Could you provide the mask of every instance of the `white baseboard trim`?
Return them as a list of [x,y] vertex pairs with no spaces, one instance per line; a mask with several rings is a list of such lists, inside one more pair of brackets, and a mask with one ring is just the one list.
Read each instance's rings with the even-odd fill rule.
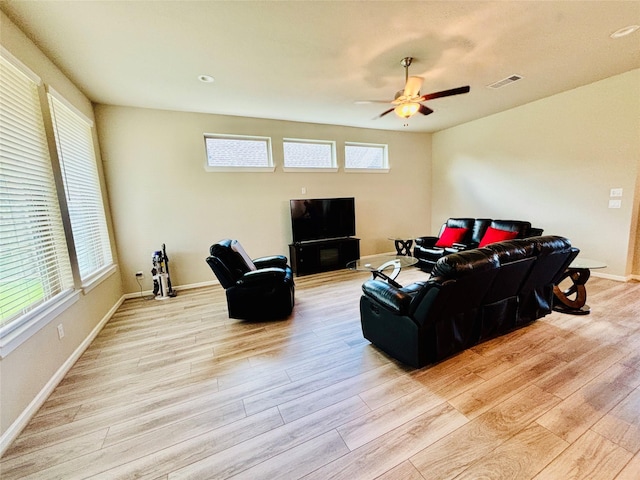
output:
[[71,368],[84,352],[124,301],[126,297],[122,296],[99,322],[85,339],[76,349],[72,354],[60,367],[26,408],[0,437],[0,457],[2,456],[25,427]]
[[633,276],[629,275],[630,276],[624,276],[614,275],[603,273],[602,273],[592,270],[591,273],[592,276],[607,279],[624,282],[627,282],[633,279]]
[[[179,291],[192,289],[211,286],[218,285],[220,283],[216,280],[212,280],[210,281],[202,282],[184,285],[173,287],[175,291]],[[128,293],[124,295],[124,299],[131,299],[135,298],[153,296],[153,290],[147,290],[140,292]]]

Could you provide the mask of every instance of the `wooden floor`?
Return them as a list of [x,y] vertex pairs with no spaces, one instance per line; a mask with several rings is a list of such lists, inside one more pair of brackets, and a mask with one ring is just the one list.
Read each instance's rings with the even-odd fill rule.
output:
[[[147,478],[152,479],[379,479],[392,480],[508,478],[513,479],[639,479],[640,474],[640,282],[622,283],[592,277],[588,284],[591,316],[573,316],[554,313],[525,328],[462,353],[439,364],[419,370],[404,367],[377,351],[361,335],[358,305],[364,273],[341,271],[296,278],[296,308],[290,320],[265,323],[250,323],[228,319],[223,289],[219,286],[180,292],[178,297],[164,301],[137,299],[125,302],[6,453],[0,464],[1,479]],[[405,284],[426,275],[410,268],[397,279]]]

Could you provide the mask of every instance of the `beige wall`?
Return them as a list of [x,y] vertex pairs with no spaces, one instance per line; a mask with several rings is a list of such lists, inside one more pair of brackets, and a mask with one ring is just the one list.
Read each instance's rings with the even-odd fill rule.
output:
[[[120,275],[116,273],[89,292],[81,295],[79,301],[6,356],[0,360],[0,444],[1,448],[5,441],[34,410],[34,404],[45,399],[46,389],[52,387],[51,382],[92,332],[118,302],[123,295]],[[88,117],[93,118],[92,105],[84,95],[54,66],[34,44],[29,40],[0,12],[0,44],[40,77],[44,83],[51,86]],[[63,324],[66,336],[59,341],[56,328],[57,324]],[[117,260],[115,247],[112,253]],[[103,183],[103,192],[107,191]]]
[[[605,260],[609,266],[603,273],[626,278],[639,271],[632,272],[638,213],[639,193],[635,190],[640,164],[640,69],[620,75],[434,134],[433,151],[432,231],[450,216],[463,216],[529,220],[547,233],[567,236],[581,251],[584,257]],[[608,209],[610,188],[623,188],[622,209]]]
[[[361,239],[361,255],[395,250],[388,237],[397,234],[428,234],[430,207],[430,135],[383,131],[269,120],[109,106],[96,106],[96,114],[107,181],[112,204],[116,240],[119,247],[121,269],[126,292],[140,291],[134,276],[139,269],[145,272],[144,291],[152,288],[150,274],[152,252],[166,243],[173,286],[190,285],[216,280],[205,261],[210,245],[221,238],[238,238],[252,257],[273,254],[289,255],[288,244],[292,241],[289,208],[289,199],[346,196],[356,197],[356,233]],[[343,166],[344,141],[384,143],[389,145],[390,173],[345,173],[341,167],[336,173],[283,172],[282,167],[282,137],[335,140],[339,166]],[[270,173],[213,173],[204,171],[205,154],[203,136],[204,132],[271,136],[276,170]]]

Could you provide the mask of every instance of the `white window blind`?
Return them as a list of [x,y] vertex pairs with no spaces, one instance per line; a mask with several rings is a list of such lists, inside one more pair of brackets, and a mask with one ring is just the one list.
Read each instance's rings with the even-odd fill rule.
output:
[[83,282],[113,262],[101,192],[92,135],[92,125],[77,113],[72,110],[50,92],[49,100],[54,128],[56,143],[61,169],[80,276]]
[[377,144],[368,144],[345,142],[345,169],[377,170],[384,170],[388,169],[387,145]]
[[[73,288],[73,279],[44,127],[37,83],[5,58],[0,55],[0,326],[6,325],[46,302],[51,301]],[[1,328],[0,335],[7,329]]]

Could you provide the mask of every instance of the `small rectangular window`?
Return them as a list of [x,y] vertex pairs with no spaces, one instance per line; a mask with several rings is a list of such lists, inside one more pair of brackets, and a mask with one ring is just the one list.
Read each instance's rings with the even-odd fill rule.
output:
[[345,170],[360,171],[379,171],[388,172],[388,162],[387,145],[381,144],[370,144],[347,142],[345,144]]
[[227,135],[205,134],[205,144],[207,161],[205,167],[206,171],[274,171],[271,150],[271,139],[268,137],[246,136]]
[[335,152],[335,141],[288,139],[283,139],[284,161],[284,168],[290,171],[303,169],[307,169],[316,171],[320,170],[325,171],[337,171],[336,157]]

